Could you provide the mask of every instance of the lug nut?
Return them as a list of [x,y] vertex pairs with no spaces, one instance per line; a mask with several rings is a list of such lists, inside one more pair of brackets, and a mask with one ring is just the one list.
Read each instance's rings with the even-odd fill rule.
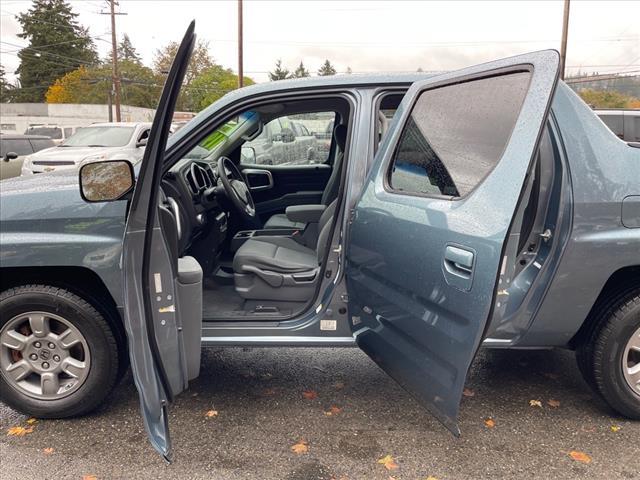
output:
[[37,360],[38,356],[34,353],[33,352],[30,356],[30,359],[33,360]]
[[35,348],[39,348],[41,347],[41,343],[39,342],[35,342],[34,344]]
[[42,365],[43,368],[45,369],[49,368],[49,363],[47,362],[43,362]]
[[48,345],[48,346],[50,349],[54,349],[55,348],[55,344],[53,342],[49,342]]
[[58,355],[54,355],[53,358],[54,361],[58,362],[60,361],[60,357]]

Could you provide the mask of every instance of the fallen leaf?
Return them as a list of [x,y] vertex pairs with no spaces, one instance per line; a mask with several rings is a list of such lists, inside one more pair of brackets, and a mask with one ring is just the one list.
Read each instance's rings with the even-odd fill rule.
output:
[[475,396],[475,392],[472,389],[466,388],[463,391],[463,396],[467,397],[471,397]]
[[303,391],[302,394],[304,398],[308,400],[312,400],[318,397],[318,393],[312,390],[307,390],[309,391]]
[[597,427],[593,425],[584,425],[579,429],[583,432],[588,433],[593,433],[597,431]]
[[36,423],[37,423],[37,419],[35,418],[29,418],[26,422],[27,424],[32,425]]
[[436,477],[432,476],[428,476],[425,480],[439,480]]
[[344,388],[345,385],[344,382],[340,381],[338,381],[333,384],[333,386],[334,388],[339,390]]
[[614,432],[618,432],[621,428],[620,426],[616,425],[612,425],[611,427],[611,431]]
[[558,408],[560,405],[560,401],[552,399],[549,399],[547,402],[548,405],[553,408]]
[[198,396],[198,392],[196,392],[191,395],[193,397],[197,397]]
[[339,414],[342,410],[341,408],[335,405],[332,405],[329,410],[323,412],[327,416],[331,416]]
[[291,450],[298,455],[308,453],[309,447],[308,448],[308,443],[306,440],[302,439],[297,443],[292,446],[291,445]]
[[43,449],[43,453],[47,455],[51,455],[54,451],[54,449],[50,447]]
[[569,455],[573,460],[581,462],[586,464],[590,463],[592,459],[591,458],[590,456],[583,452],[577,451],[571,451],[570,450]]
[[268,388],[263,390],[263,395],[266,396],[272,396],[276,394],[276,389],[274,388]]
[[381,464],[388,470],[394,470],[398,468],[398,466],[391,455],[386,455],[377,461],[377,463]]
[[218,415],[218,411],[216,410],[210,410],[206,412],[205,416],[208,418],[217,417]]
[[97,480],[97,476],[93,475],[84,475],[83,477],[82,475],[82,480]]
[[484,422],[486,427],[489,428],[494,428],[495,426],[495,421],[491,418],[486,418]]
[[535,407],[542,408],[542,404],[540,400],[531,400],[530,399],[529,404],[531,407]]
[[23,436],[25,435],[33,432],[33,428],[32,426],[28,427],[16,426],[8,429],[7,434],[9,436]]
[[545,377],[550,379],[555,380],[559,379],[560,375],[559,375],[555,373],[548,372],[543,374]]

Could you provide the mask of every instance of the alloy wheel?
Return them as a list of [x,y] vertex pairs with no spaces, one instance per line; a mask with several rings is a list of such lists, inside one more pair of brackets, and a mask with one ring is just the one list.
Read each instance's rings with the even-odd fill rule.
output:
[[39,311],[21,313],[8,321],[0,331],[0,374],[11,387],[29,396],[42,400],[56,400],[68,396],[82,386],[88,377],[91,359],[87,341],[78,328],[60,315]]
[[640,395],[640,328],[638,328],[632,335],[627,343],[622,359],[622,366],[625,379],[632,390],[638,395]]

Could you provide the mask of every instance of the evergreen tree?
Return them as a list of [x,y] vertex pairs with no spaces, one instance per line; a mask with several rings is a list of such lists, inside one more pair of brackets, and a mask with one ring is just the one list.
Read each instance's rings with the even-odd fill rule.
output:
[[275,69],[271,72],[268,73],[270,81],[275,81],[290,78],[290,72],[287,68],[282,66],[282,62],[281,59],[277,59]]
[[[133,45],[128,35],[125,33],[122,39],[119,43],[117,48],[118,50],[118,61],[129,61],[141,65],[142,63],[141,59],[137,51]],[[112,53],[110,50],[106,59],[106,63],[111,64],[112,62]]]
[[69,3],[64,0],[34,0],[31,8],[25,13],[18,15],[17,19],[23,30],[18,36],[29,41],[29,46],[22,49],[18,54],[20,65],[16,72],[19,76],[21,86],[16,92],[18,102],[42,102],[49,86],[58,78],[82,65],[91,65],[96,63],[98,59],[94,44],[87,29],[78,24],[76,20],[77,14],[73,12]]
[[327,76],[334,75],[336,74],[336,70],[327,58],[323,64],[318,71],[318,75],[321,76]]
[[299,65],[293,73],[292,77],[297,78],[302,78],[309,77],[310,75],[309,71],[306,69],[302,61],[301,61]]
[[4,67],[0,64],[0,102],[5,103],[9,102],[10,100],[13,87],[7,80],[5,75],[5,71]]

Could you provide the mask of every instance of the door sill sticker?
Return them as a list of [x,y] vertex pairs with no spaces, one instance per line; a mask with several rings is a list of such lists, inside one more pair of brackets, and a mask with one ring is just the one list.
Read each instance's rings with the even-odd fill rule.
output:
[[162,287],[161,274],[159,273],[154,273],[155,293],[157,294],[162,293]]
[[323,319],[320,323],[320,329],[322,330],[335,331],[337,328],[337,322],[336,320],[332,320]]

